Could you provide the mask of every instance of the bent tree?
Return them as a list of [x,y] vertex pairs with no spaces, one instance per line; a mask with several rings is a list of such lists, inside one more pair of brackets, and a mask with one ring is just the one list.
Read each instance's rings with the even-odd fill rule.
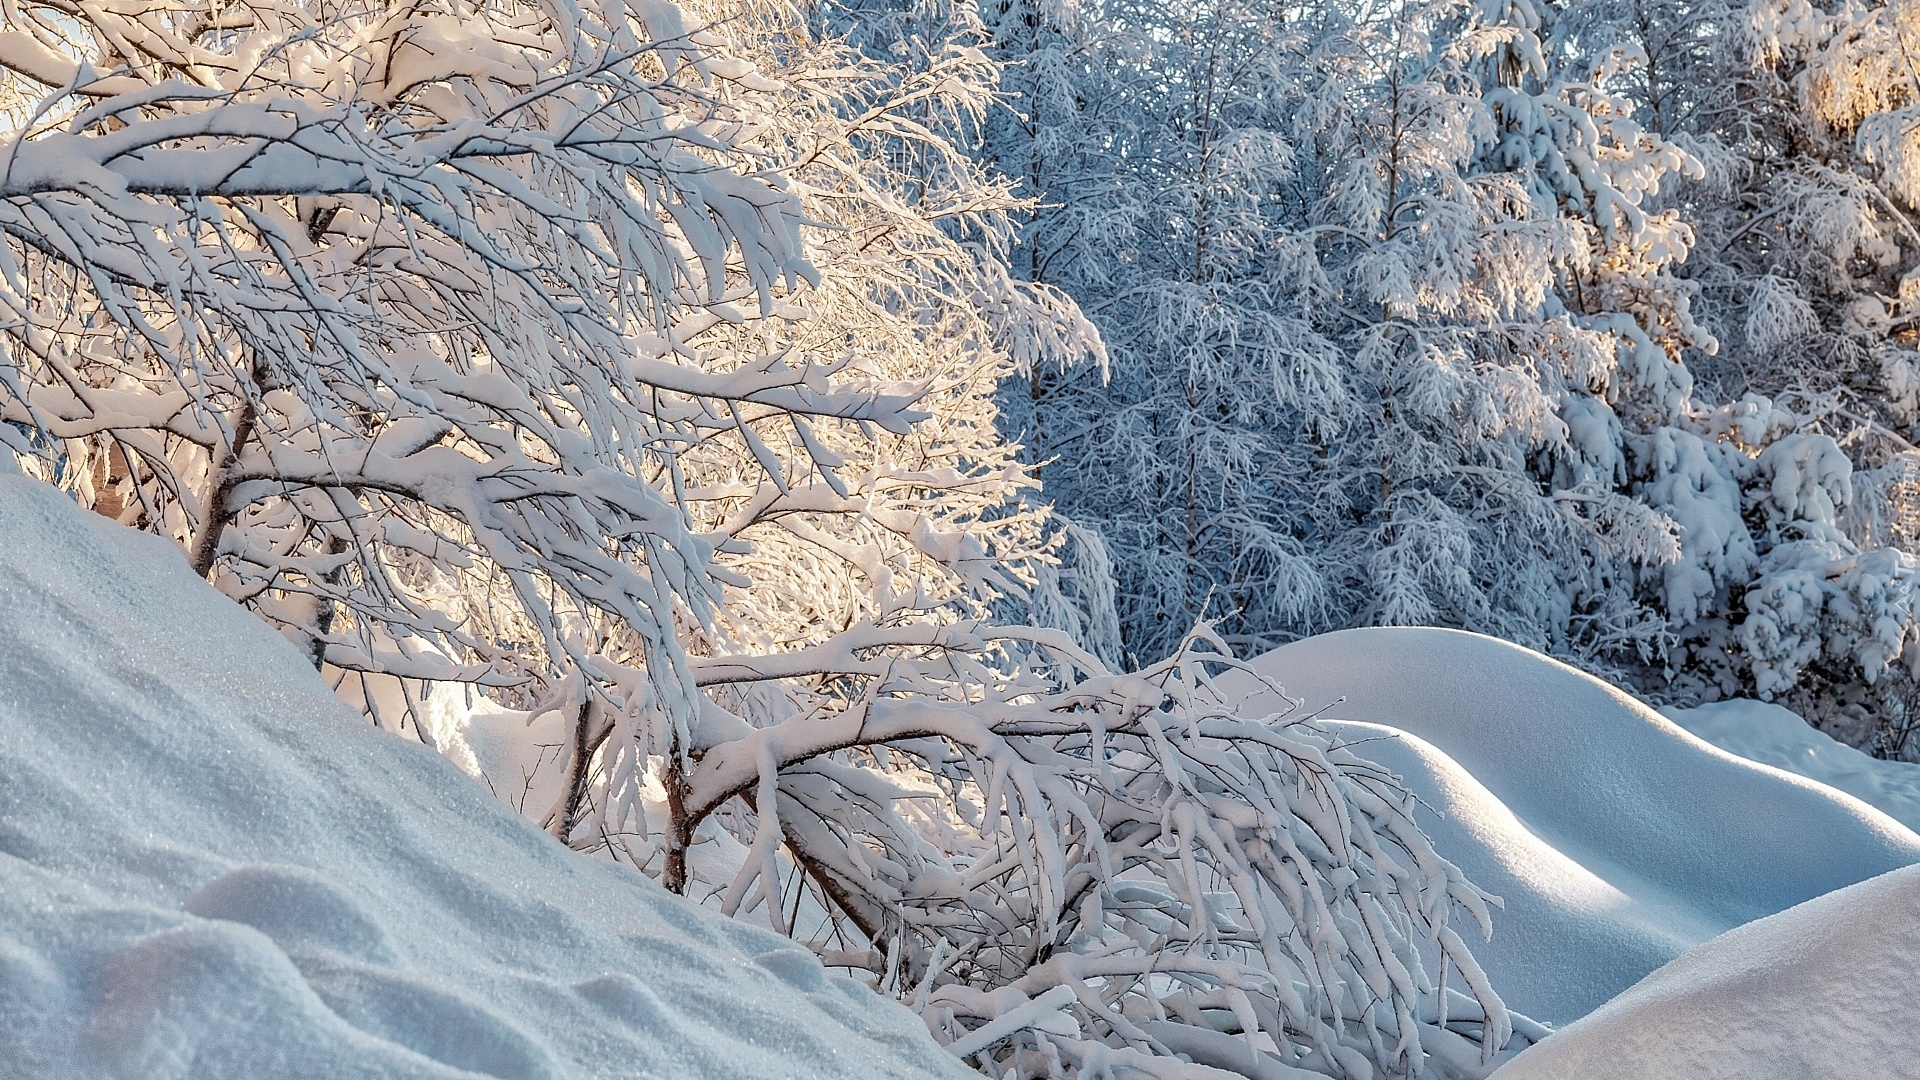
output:
[[276,627],[384,725],[436,740],[422,703],[449,688],[564,727],[550,801],[527,811],[562,840],[633,864],[734,914],[756,915],[916,1006],[939,1038],[995,1075],[1180,1076],[1271,1061],[1340,1076],[1416,1075],[1433,1051],[1492,1056],[1513,1027],[1454,924],[1486,925],[1488,900],[1432,849],[1394,779],[1293,716],[1242,717],[1211,681],[1233,659],[1204,628],[1156,667],[1117,674],[1060,630],[1001,625],[990,616],[1008,598],[1062,611],[1044,592],[1058,535],[1028,471],[995,432],[994,386],[1019,367],[1098,350],[1097,337],[1060,294],[1006,273],[1008,187],[961,152],[985,120],[998,74],[963,22],[875,58],[778,3],[689,11],[662,3],[54,3],[8,4],[0,42],[0,437],[27,465],[99,511],[177,542],[195,570]]

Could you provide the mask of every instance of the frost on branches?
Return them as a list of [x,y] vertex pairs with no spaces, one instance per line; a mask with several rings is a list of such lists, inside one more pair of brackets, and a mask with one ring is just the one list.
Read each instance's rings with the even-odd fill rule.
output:
[[1079,297],[1110,343],[1111,382],[1087,371],[1042,378],[1008,396],[1010,420],[1048,465],[1047,493],[1115,550],[1125,644],[1143,657],[1165,654],[1195,614],[1210,613],[1235,645],[1253,650],[1352,623],[1462,625],[1572,656],[1632,655],[1656,646],[1662,621],[1635,600],[1634,570],[1677,555],[1671,521],[1625,494],[1620,412],[1670,414],[1691,385],[1672,354],[1698,337],[1681,297],[1656,286],[1688,244],[1684,223],[1645,204],[1662,184],[1698,165],[1680,148],[1648,134],[1605,88],[1619,57],[1552,57],[1542,11],[1530,4],[1300,5],[1224,0],[1199,5],[1101,4],[1056,13],[1047,4],[1003,3],[996,22],[1010,60],[1031,49],[1039,61],[1011,78],[1028,124],[1003,124],[989,150],[1041,200],[1021,233],[1030,273]]
[[1911,179],[1913,83],[1899,44],[1920,7],[1707,0],[1280,4],[1246,0],[1180,5],[999,1],[985,6],[1018,117],[993,127],[984,148],[1040,205],[1021,215],[1015,269],[1078,298],[1109,342],[1111,380],[1089,370],[1039,373],[1007,390],[1005,424],[1031,445],[1054,504],[1112,550],[1123,653],[1160,657],[1202,611],[1242,650],[1364,623],[1456,626],[1499,635],[1609,673],[1662,700],[1784,695],[1858,741],[1897,754],[1916,706],[1916,535],[1920,375]]
[[[1243,718],[1210,687],[1208,670],[1232,662],[1205,632],[1148,670],[1121,676],[1079,645],[1107,627],[1097,541],[1057,559],[1064,532],[1029,498],[1035,480],[997,433],[994,392],[1002,377],[1100,353],[1099,338],[1062,293],[1007,273],[1007,187],[958,149],[983,126],[999,71],[965,34],[905,37],[887,51],[846,43],[782,6],[506,3],[12,4],[0,42],[0,99],[10,131],[0,158],[0,436],[27,466],[102,513],[177,541],[194,568],[282,631],[379,722],[465,757],[559,838],[650,870],[671,887],[769,922],[914,1004],[957,1053],[1005,1076],[1174,1077],[1290,1067],[1349,1077],[1482,1073],[1514,1027],[1453,924],[1486,928],[1486,899],[1431,849],[1394,780],[1296,718]],[[478,717],[497,716],[531,769],[488,774],[471,752]],[[996,626],[986,617],[1007,602],[1070,631]]]
[[1913,383],[1916,234],[1910,115],[1915,103],[1909,49],[1916,8],[1906,3],[1813,5],[1777,0],[1662,0],[1651,4],[1590,3],[1571,8],[1563,26],[1576,48],[1616,47],[1637,60],[1616,84],[1652,130],[1689,147],[1704,164],[1702,174],[1665,190],[1660,201],[1694,226],[1694,252],[1680,272],[1701,322],[1719,344],[1686,357],[1699,383],[1690,409],[1628,439],[1632,476],[1647,500],[1680,523],[1684,558],[1648,578],[1677,638],[1664,663],[1665,691],[1678,697],[1777,696],[1847,740],[1896,757],[1920,751],[1908,735],[1920,718],[1916,693],[1916,512]]

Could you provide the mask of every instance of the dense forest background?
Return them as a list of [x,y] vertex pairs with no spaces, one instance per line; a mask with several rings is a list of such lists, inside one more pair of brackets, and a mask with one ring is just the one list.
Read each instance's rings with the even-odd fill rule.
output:
[[1236,3],[990,3],[949,14],[992,43],[1008,102],[983,129],[980,150],[1027,198],[1009,268],[1072,296],[1104,335],[1104,365],[1035,369],[1003,395],[1003,430],[1024,445],[1054,507],[1085,530],[1083,557],[1114,568],[1118,654],[1158,657],[1203,613],[1245,651],[1352,624],[1445,625],[1502,636],[1614,675],[1657,701],[1776,696],[1850,741],[1893,756],[1907,752],[1914,698],[1915,393],[1916,227],[1910,5],[1769,3]]

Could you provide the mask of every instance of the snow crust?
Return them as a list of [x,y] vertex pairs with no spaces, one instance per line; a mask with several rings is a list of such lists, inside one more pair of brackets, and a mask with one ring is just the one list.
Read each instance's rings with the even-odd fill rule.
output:
[[1882,760],[1837,741],[1781,705],[1749,699],[1733,699],[1686,709],[1665,709],[1663,713],[1695,735],[1731,753],[1818,781],[1857,797],[1911,828],[1920,831],[1920,764]]
[[0,468],[0,1077],[154,1080],[322,1076],[331,1078],[794,1077],[954,1077],[971,1075],[929,1039],[918,1020],[765,931],[698,911],[631,871],[569,852],[525,823],[431,750],[369,727],[342,705],[287,642],[192,575],[175,547],[87,515],[54,490]]
[[1691,946],[1745,922],[1920,860],[1920,835],[1848,794],[1713,747],[1614,687],[1532,651],[1481,635],[1438,629],[1371,628],[1314,637],[1261,656],[1252,666],[1324,716],[1326,727],[1362,744],[1357,751],[1395,771],[1438,813],[1424,822],[1438,849],[1477,884],[1505,900],[1490,941],[1474,949],[1508,1005],[1537,1019],[1560,1024],[1582,1016]]
[[1920,867],[1909,867],[1848,887],[1721,935],[1670,963],[1591,1014],[1527,1050],[1494,1073],[1494,1080],[1541,1080],[1678,1077],[1688,1080],[1786,1080],[1811,1076],[1827,1080],[1871,1080],[1909,1074],[1920,1055],[1920,1030],[1911,1019],[1915,972],[1920,970]]

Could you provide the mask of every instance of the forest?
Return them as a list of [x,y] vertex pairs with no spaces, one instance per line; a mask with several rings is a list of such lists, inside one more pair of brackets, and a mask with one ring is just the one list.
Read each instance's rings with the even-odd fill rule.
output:
[[[1917,956],[1863,942],[1914,911],[1920,789],[1920,1],[1841,0],[0,0],[0,599],[0,836],[0,952],[0,1073],[25,1077],[963,1075],[1100,1080],[1630,1076],[1639,1052],[1677,1076],[1879,1076],[1916,1042],[1903,1018],[1849,1027],[1821,962],[1910,998]],[[711,1057],[648,1058],[647,1039],[708,1024],[619,997],[626,1050],[516,981],[558,958],[412,973],[401,914],[441,905],[494,949],[523,929],[581,967],[563,997],[656,962],[603,916],[624,906],[740,952],[824,1014],[893,1057],[755,1059],[750,1009]],[[189,799],[188,751],[299,793],[328,826],[219,842],[259,793]],[[1786,966],[1775,999],[1739,980],[1753,955],[1786,955],[1820,925],[1858,934]],[[266,985],[276,1036],[214,1019]],[[442,858],[485,902],[388,872]],[[140,813],[169,827],[184,870],[146,860]],[[551,880],[556,900],[514,922],[508,882]],[[1805,1021],[1789,1069],[1769,1007]],[[1737,1038],[1710,1027],[1730,1001],[1751,1008]],[[187,988],[127,1006],[127,981]],[[154,910],[137,941],[114,903]],[[208,924],[254,935],[181,945]]]

